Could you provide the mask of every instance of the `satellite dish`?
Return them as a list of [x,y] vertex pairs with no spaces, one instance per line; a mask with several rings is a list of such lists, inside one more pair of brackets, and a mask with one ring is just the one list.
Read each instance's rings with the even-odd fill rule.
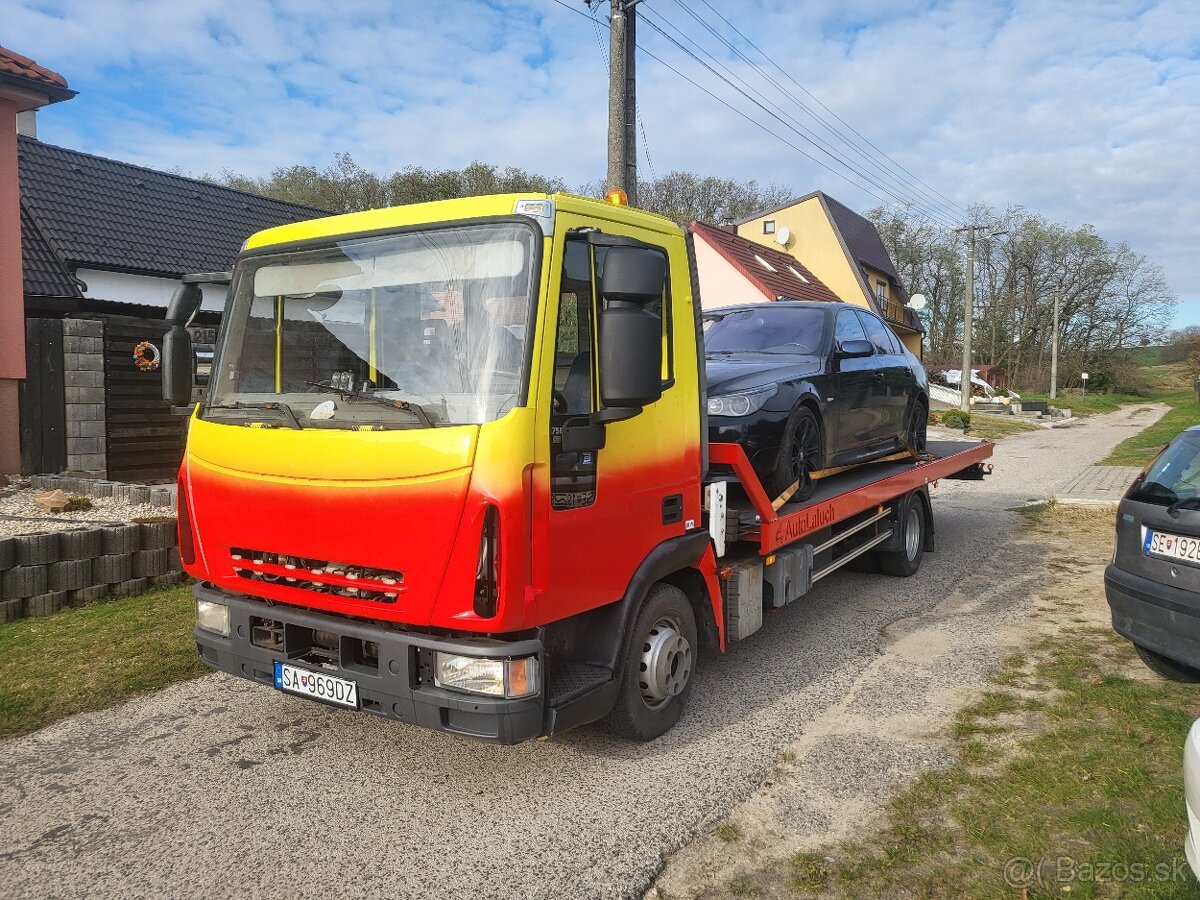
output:
[[782,226],[776,231],[775,238],[776,243],[782,246],[786,247],[790,239],[791,235],[790,229],[786,226]]
[[922,311],[927,305],[927,298],[923,295],[918,293],[911,296],[907,304],[908,308],[912,309],[915,311]]

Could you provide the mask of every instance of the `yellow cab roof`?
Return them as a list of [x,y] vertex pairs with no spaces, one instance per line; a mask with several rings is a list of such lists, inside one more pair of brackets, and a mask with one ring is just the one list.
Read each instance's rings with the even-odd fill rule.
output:
[[568,194],[512,193],[427,202],[332,216],[279,226],[256,233],[247,240],[244,249],[250,250],[308,240],[381,231],[423,224],[436,224],[468,219],[513,215],[517,200],[554,200],[558,212],[567,212],[639,227],[665,234],[680,234],[680,228],[667,218],[644,210],[615,206],[604,201]]

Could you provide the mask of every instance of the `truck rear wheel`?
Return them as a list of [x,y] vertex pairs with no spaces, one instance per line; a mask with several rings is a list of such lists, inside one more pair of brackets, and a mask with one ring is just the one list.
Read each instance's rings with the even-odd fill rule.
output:
[[650,590],[636,620],[620,674],[620,690],[614,707],[600,723],[604,729],[617,736],[632,740],[648,741],[660,736],[676,724],[690,694],[698,644],[695,618],[690,602],[682,590],[672,585],[659,583]]
[[908,577],[916,573],[920,567],[925,548],[927,523],[925,506],[919,496],[912,494],[905,499],[900,507],[897,527],[900,533],[900,549],[895,551],[879,552],[877,558],[881,571],[889,575],[900,577]]

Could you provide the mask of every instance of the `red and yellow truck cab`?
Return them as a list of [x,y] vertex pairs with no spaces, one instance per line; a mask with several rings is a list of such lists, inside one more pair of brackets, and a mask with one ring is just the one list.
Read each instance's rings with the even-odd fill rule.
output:
[[[476,738],[511,743],[600,720],[615,733],[646,741],[672,727],[688,698],[698,651],[754,634],[768,609],[792,602],[824,576],[870,552],[889,574],[912,575],[933,543],[928,484],[941,477],[979,477],[991,445],[970,443],[829,477],[804,504],[767,497],[740,445],[708,443],[703,345],[694,260],[687,234],[665,218],[616,203],[558,194],[479,197],[337,216],[268,230],[249,238],[236,264],[206,394],[193,410],[178,492],[181,559],[196,585],[198,652],[210,667],[321,701]],[[179,407],[192,399],[193,356],[185,326],[198,307],[201,276],[189,276],[173,298],[164,346],[164,395]]]
[[[447,201],[331,217],[263,231],[248,240],[235,268],[207,397],[194,411],[178,483],[182,555],[187,572],[199,580],[197,641],[204,662],[232,674],[417,724],[511,743],[607,716],[622,692],[638,702],[612,719],[617,730],[646,738],[675,722],[700,638],[717,641],[719,595],[709,534],[701,525],[703,383],[696,308],[684,232],[664,217],[579,197],[511,195]],[[648,687],[622,691],[621,674],[632,632],[657,643],[651,662],[664,670]]]

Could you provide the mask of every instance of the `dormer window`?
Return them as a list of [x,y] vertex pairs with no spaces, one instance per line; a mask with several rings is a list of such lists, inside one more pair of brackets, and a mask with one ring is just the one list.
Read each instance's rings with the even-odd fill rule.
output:
[[770,220],[764,220],[763,225],[763,234],[768,234],[766,235],[774,234],[776,230],[776,221],[772,219]]
[[880,280],[876,282],[876,295],[879,302],[882,303],[886,301],[887,297],[887,287],[886,282]]
[[755,258],[760,265],[767,270],[771,272],[776,272],[777,270],[772,266],[763,258],[759,255],[755,254]]

